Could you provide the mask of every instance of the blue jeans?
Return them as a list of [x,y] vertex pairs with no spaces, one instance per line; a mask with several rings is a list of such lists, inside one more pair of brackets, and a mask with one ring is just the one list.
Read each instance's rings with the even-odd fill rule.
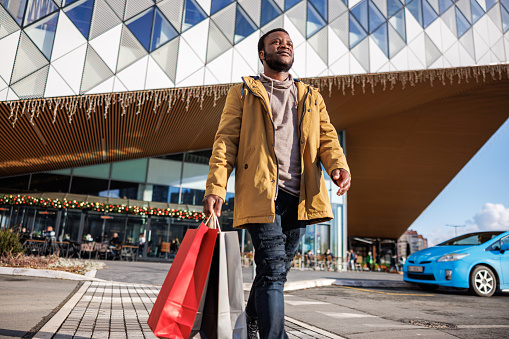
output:
[[305,222],[299,221],[297,213],[298,205],[298,198],[280,190],[276,202],[276,214],[274,222],[251,224],[246,225],[252,239],[255,252],[254,258],[256,265],[256,276],[253,282],[245,312],[251,317],[258,319],[258,324],[260,339],[282,339],[287,338],[284,328],[284,297],[283,290],[290,264],[297,250],[300,239],[305,232]]

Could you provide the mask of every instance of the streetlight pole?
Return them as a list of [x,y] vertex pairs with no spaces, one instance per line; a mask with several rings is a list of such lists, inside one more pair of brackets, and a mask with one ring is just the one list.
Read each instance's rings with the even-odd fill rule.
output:
[[446,224],[446,226],[450,227],[454,227],[455,231],[455,236],[457,236],[457,228],[462,227],[466,227],[466,225],[454,225]]

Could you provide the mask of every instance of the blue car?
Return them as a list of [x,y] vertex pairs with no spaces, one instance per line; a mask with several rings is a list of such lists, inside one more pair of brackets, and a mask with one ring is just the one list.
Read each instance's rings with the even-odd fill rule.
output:
[[411,254],[407,259],[403,269],[404,281],[417,284],[425,289],[433,289],[441,286],[459,288],[467,288],[479,296],[490,297],[498,289],[505,292],[509,291],[509,231],[490,231],[465,234],[444,242],[438,245]]

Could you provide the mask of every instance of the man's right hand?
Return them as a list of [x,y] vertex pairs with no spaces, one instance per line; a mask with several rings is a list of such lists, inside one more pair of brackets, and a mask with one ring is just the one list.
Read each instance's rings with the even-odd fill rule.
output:
[[222,198],[216,195],[206,195],[202,201],[203,205],[203,211],[208,217],[214,210],[214,212],[218,218],[220,216],[223,202],[224,202]]

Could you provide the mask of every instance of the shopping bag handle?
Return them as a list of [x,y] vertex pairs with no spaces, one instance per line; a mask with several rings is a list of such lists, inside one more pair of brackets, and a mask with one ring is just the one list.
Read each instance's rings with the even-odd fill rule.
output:
[[214,229],[218,229],[220,233],[221,231],[221,230],[219,222],[217,216],[216,217],[215,213],[211,213],[207,219],[205,223],[209,228]]

